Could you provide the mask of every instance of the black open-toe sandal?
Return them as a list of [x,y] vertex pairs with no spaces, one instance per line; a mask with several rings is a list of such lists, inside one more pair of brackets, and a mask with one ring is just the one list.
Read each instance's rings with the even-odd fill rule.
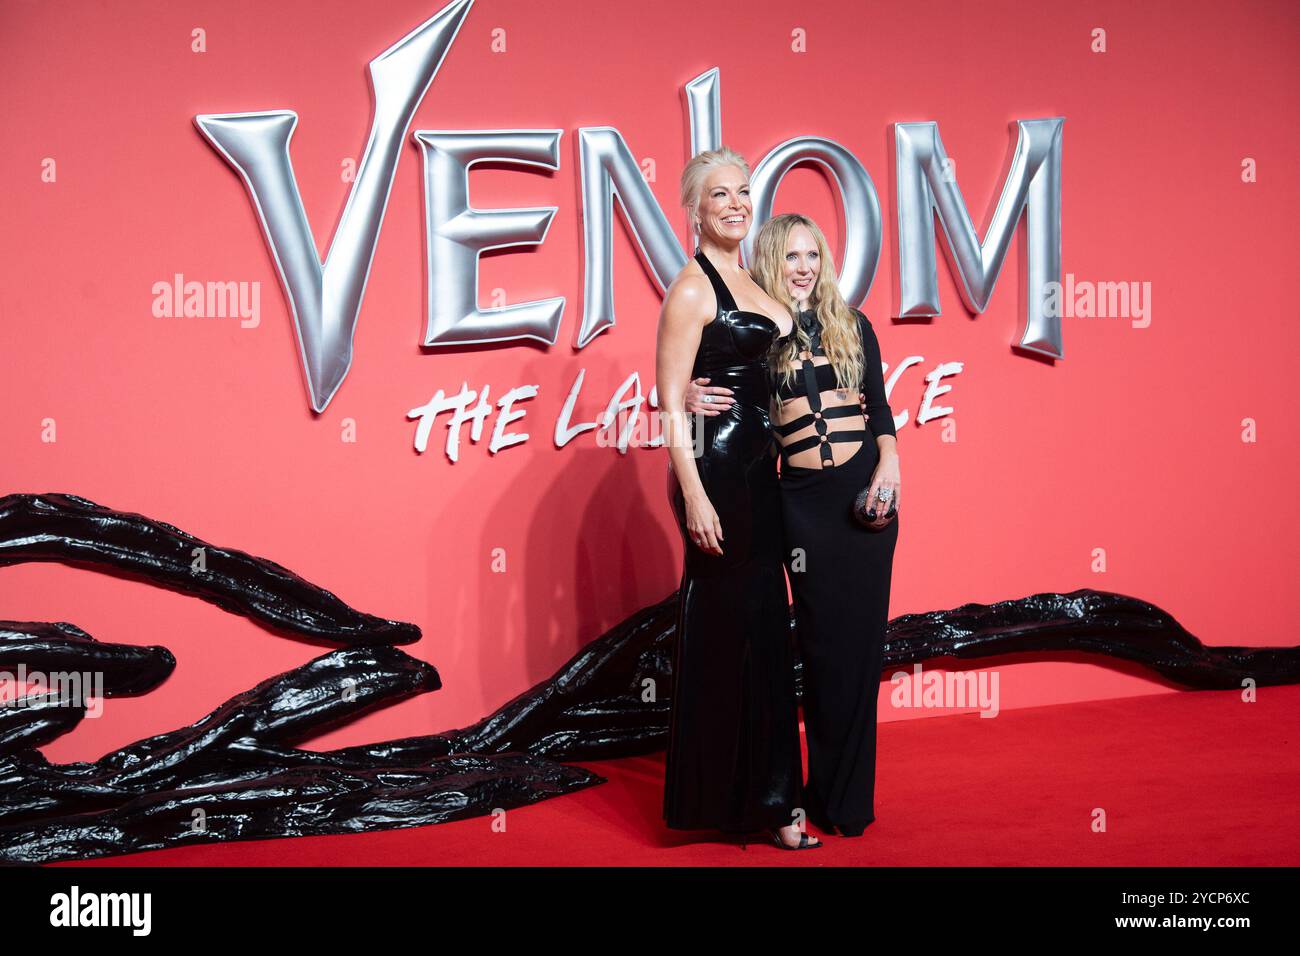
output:
[[779,848],[787,850],[799,850],[817,848],[823,845],[821,840],[815,843],[809,843],[809,836],[806,832],[800,831],[800,841],[798,846],[790,846],[782,839],[778,829],[768,828],[766,831],[773,841]]

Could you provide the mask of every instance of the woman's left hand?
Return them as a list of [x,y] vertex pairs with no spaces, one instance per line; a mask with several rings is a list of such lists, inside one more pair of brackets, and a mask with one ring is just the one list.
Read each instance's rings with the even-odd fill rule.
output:
[[[898,508],[901,481],[898,456],[895,451],[883,452],[873,474],[869,490],[868,501],[877,513],[872,525],[876,528],[884,527]],[[885,501],[880,500],[882,493],[888,496]]]

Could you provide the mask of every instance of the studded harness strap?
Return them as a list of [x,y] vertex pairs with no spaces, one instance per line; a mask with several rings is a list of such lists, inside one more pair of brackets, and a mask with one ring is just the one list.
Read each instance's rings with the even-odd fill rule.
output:
[[829,433],[825,419],[861,416],[865,425],[867,417],[860,401],[858,405],[843,405],[823,408],[817,377],[817,367],[811,356],[826,356],[820,340],[820,326],[814,313],[800,314],[799,320],[810,337],[810,356],[802,360],[801,372],[806,395],[811,411],[785,424],[776,426],[776,430],[783,438],[813,424],[817,433],[780,447],[783,463],[788,464],[791,456],[814,447],[820,447],[822,467],[831,467],[835,464],[830,446],[831,442],[866,441],[868,433],[865,429],[846,430]]

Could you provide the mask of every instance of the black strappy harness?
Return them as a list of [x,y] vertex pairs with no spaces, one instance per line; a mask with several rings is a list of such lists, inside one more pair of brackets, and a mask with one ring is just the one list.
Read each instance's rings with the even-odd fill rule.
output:
[[837,431],[829,434],[826,419],[859,416],[866,422],[865,412],[861,406],[845,405],[823,408],[817,378],[816,365],[811,356],[826,356],[820,340],[820,326],[814,314],[800,314],[799,320],[810,337],[810,356],[803,359],[801,372],[807,398],[811,411],[785,424],[776,426],[776,431],[784,438],[813,423],[817,433],[781,447],[783,464],[788,464],[791,456],[819,446],[823,468],[835,466],[830,442],[866,441],[867,431],[863,429]]

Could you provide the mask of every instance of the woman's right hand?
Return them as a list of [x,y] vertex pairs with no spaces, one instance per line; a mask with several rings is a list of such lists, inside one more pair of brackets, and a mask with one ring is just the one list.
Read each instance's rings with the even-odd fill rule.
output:
[[[688,386],[684,395],[684,404],[686,411],[712,417],[729,410],[734,405],[733,390],[722,386],[707,387],[710,379],[706,377],[694,379]],[[706,395],[711,397],[709,401],[704,400]]]
[[719,518],[706,494],[686,499],[686,523],[689,536],[696,546],[707,553],[722,556],[721,543],[723,536]]

